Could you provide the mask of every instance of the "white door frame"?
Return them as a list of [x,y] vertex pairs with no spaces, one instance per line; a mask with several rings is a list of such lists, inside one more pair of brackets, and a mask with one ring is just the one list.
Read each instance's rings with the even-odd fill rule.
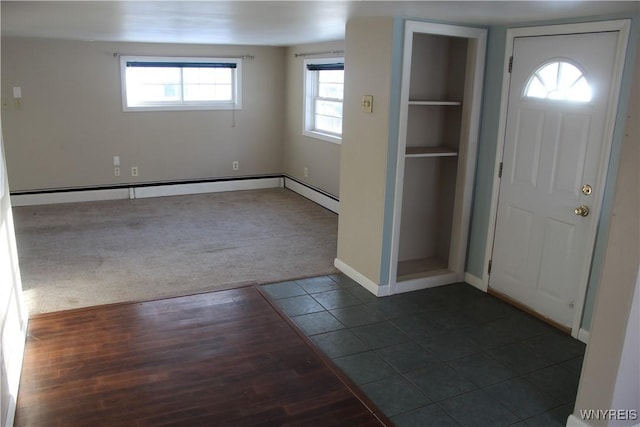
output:
[[[625,59],[630,28],[630,19],[607,21],[508,29],[506,39],[503,79],[499,120],[498,137],[493,175],[493,182],[491,203],[483,272],[482,277],[482,289],[487,292],[489,284],[489,276],[487,267],[492,257],[497,213],[500,181],[498,175],[500,164],[503,160],[510,80],[511,75],[508,70],[514,42],[517,37],[555,35],[583,33],[609,32],[618,31],[619,35],[617,43],[611,88],[604,125],[604,143],[600,166],[601,173],[600,180],[597,184],[597,188],[604,188],[606,179],[613,136]],[[587,264],[579,288],[571,335],[577,338],[580,328],[593,253],[589,253]],[[599,224],[604,191],[601,191],[595,208],[591,213],[598,218],[596,228]],[[589,243],[590,248],[595,245],[595,232]]]

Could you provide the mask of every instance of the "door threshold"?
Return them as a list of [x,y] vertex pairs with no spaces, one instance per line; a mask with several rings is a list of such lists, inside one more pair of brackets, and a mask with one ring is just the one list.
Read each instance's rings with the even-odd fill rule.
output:
[[490,287],[487,289],[487,293],[509,304],[542,321],[557,329],[566,334],[571,335],[571,328],[561,324],[538,312],[534,310],[530,307]]

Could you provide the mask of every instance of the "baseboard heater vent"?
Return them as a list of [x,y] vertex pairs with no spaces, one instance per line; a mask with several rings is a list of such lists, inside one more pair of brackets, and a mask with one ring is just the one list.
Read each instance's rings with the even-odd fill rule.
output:
[[12,206],[27,206],[48,204],[145,198],[181,195],[273,188],[287,188],[309,199],[334,212],[338,213],[338,201],[334,196],[285,175],[270,175],[266,176],[252,176],[190,181],[130,184],[119,186],[106,186],[83,188],[71,188],[16,192],[11,192],[11,200]]
[[289,176],[283,176],[284,182],[284,187],[291,190],[316,203],[335,213],[339,213],[339,199],[332,195]]

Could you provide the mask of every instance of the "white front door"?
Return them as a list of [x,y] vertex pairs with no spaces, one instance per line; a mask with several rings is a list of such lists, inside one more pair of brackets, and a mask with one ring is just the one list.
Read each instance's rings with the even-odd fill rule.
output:
[[509,92],[506,128],[490,281],[490,287],[560,324],[571,328],[581,286],[586,286],[603,189],[601,184],[610,145],[605,142],[605,127],[614,75],[618,32],[602,32],[596,33],[527,37],[514,38],[512,69]]

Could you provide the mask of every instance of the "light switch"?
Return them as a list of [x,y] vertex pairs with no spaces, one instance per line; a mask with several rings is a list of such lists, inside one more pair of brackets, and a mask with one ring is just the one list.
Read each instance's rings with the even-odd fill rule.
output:
[[362,106],[362,111],[366,113],[372,113],[373,96],[369,95],[365,95],[362,97],[362,101],[361,108]]
[[13,95],[14,99],[18,99],[22,98],[21,89],[21,87],[13,87]]

